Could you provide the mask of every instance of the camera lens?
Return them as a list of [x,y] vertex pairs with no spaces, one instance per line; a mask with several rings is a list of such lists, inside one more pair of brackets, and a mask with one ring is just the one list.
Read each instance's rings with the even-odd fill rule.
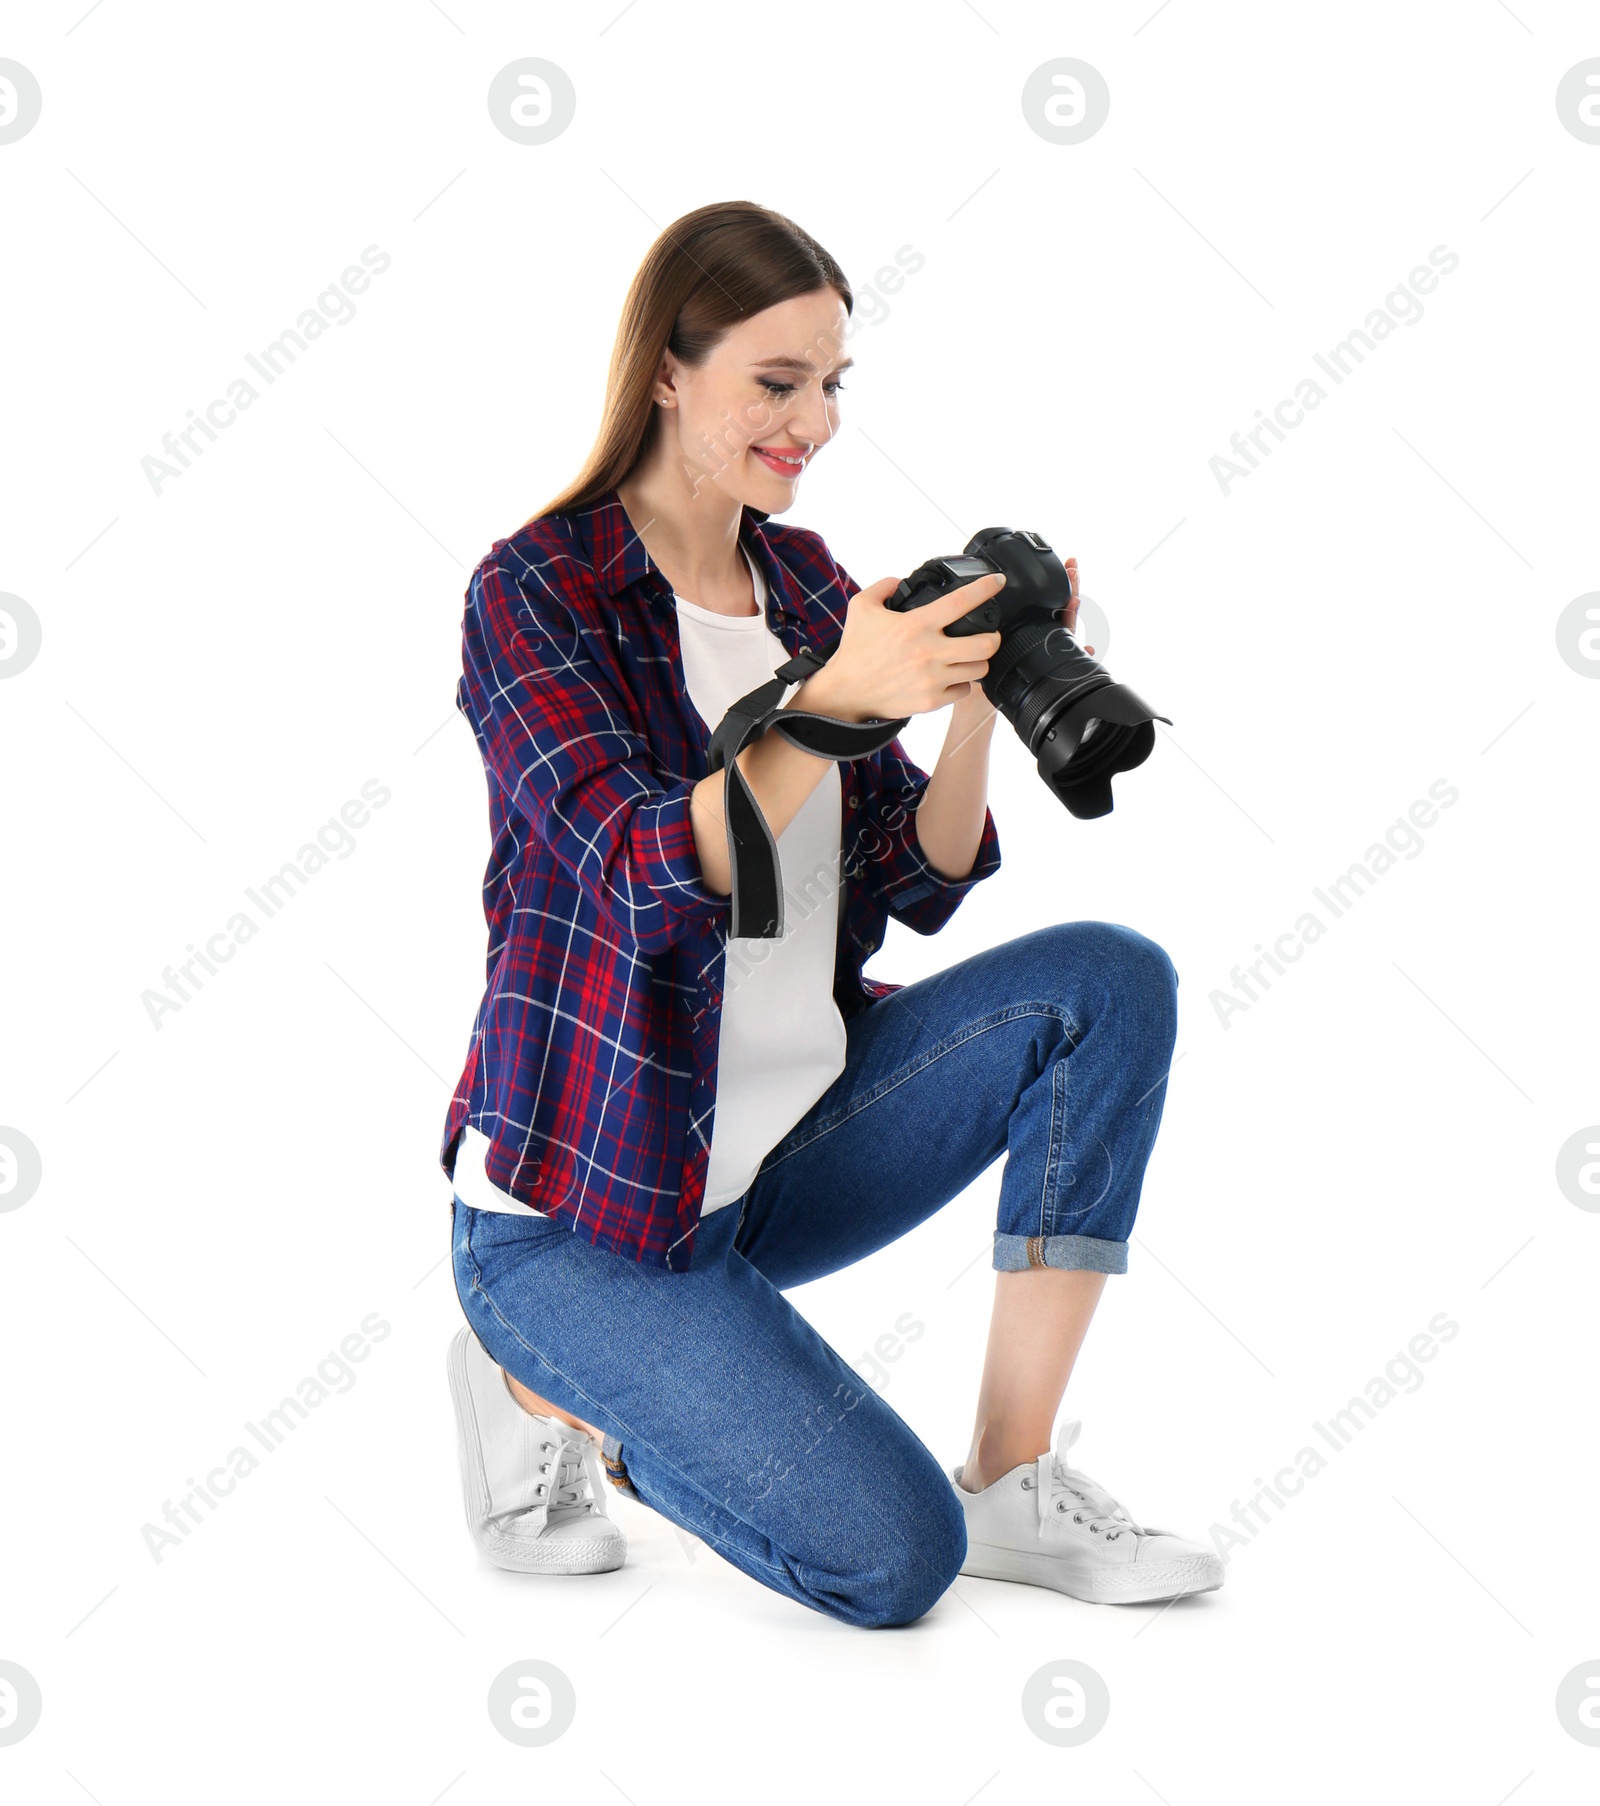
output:
[[1044,617],[1020,621],[1005,636],[983,682],[984,689],[1036,758],[1040,775],[1076,819],[1094,819],[1112,811],[1112,777],[1145,762],[1154,746],[1154,713],[1126,686],[1116,683],[1057,622]]
[[975,533],[960,556],[931,560],[904,580],[887,605],[898,608],[917,607],[986,571],[998,571],[1007,578],[1003,591],[945,632],[978,632],[984,623],[1000,625],[1001,641],[980,683],[985,694],[1036,758],[1039,773],[1072,815],[1087,820],[1112,812],[1112,776],[1145,762],[1154,746],[1154,720],[1166,721],[1085,652],[1064,625],[1061,613],[1070,599],[1070,583],[1064,566],[1038,534],[997,527]]

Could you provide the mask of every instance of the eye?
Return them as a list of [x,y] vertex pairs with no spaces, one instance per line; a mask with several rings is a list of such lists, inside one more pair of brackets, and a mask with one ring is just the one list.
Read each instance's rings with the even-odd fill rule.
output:
[[[793,393],[794,384],[770,381],[763,381],[763,386],[769,395],[776,399]],[[834,378],[823,385],[825,392],[831,395],[837,395],[846,385]]]

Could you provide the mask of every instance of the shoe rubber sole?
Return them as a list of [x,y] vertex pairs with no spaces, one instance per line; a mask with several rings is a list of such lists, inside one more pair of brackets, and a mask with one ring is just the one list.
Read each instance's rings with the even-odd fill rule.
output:
[[482,1461],[471,1427],[475,1424],[467,1373],[468,1345],[464,1334],[452,1339],[446,1364],[456,1421],[458,1457],[469,1530],[476,1548],[495,1566],[511,1572],[579,1575],[612,1571],[624,1565],[627,1551],[626,1539],[618,1526],[610,1536],[599,1538],[512,1538],[498,1533],[486,1525],[490,1502]]
[[1054,1553],[1022,1551],[1002,1546],[969,1543],[968,1554],[960,1570],[963,1575],[1041,1585],[1091,1603],[1145,1603],[1213,1590],[1223,1585],[1223,1564],[1215,1554],[1149,1564],[1136,1563],[1110,1568],[1088,1568]]

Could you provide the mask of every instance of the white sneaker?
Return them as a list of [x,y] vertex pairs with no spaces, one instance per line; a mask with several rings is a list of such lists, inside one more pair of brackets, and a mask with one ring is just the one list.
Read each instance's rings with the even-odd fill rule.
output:
[[627,1550],[625,1534],[606,1514],[604,1477],[593,1438],[556,1417],[536,1416],[526,1411],[510,1392],[503,1373],[468,1326],[463,1326],[450,1343],[447,1366],[457,1425],[460,1466],[468,1527],[476,1545],[494,1565],[520,1572],[583,1574],[608,1571],[622,1566]]
[[1140,1526],[1111,1494],[1085,1474],[1067,1465],[1066,1454],[1080,1435],[1080,1420],[1063,1423],[1053,1452],[1017,1466],[976,1494],[960,1486],[961,1465],[950,1473],[966,1513],[969,1551],[960,1571],[967,1575],[1040,1584],[1090,1602],[1134,1604],[1220,1588],[1224,1577],[1223,1560],[1211,1549],[1170,1532]]

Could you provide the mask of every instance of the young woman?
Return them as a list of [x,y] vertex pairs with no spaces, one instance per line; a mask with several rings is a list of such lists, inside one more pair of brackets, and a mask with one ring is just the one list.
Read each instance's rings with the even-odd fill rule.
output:
[[[812,530],[770,524],[793,505],[804,469],[837,432],[852,290],[834,258],[788,218],[742,201],[699,208],[663,231],[633,281],[612,357],[602,431],[577,482],[484,558],[467,589],[459,704],[487,768],[493,846],[483,889],[489,936],[487,984],[440,1152],[453,1184],[453,1270],[466,1319],[448,1359],[470,1530],[491,1561],[526,1571],[581,1574],[619,1566],[626,1542],[605,1510],[603,1478],[708,1543],[746,1574],[812,1608],[862,1627],[914,1621],[963,1573],[1035,1583],[1092,1601],[1147,1601],[1220,1586],[1222,1565],[1209,1548],[1138,1524],[1107,1490],[1067,1463],[1077,1421],[1052,1438],[1057,1408],[1107,1275],[1122,1272],[1176,1036],[1176,973],[1163,949],[1129,928],[1088,920],[1038,928],[908,985],[863,976],[890,918],[932,935],[1001,860],[985,789],[995,714],[979,685],[1001,636],[949,637],[942,629],[1001,585],[990,576],[909,614],[886,608],[896,577],[859,589]],[[783,1295],[884,1247],[965,1190],[1002,1154],[993,1314],[968,1454],[946,1468]],[[782,705],[860,723],[950,708],[948,732],[931,775],[892,744],[857,759],[816,756],[769,727],[737,760],[778,845],[785,901],[779,938],[732,937],[723,769],[707,776],[707,743],[729,707],[801,650],[838,641],[824,668],[786,691]]]

